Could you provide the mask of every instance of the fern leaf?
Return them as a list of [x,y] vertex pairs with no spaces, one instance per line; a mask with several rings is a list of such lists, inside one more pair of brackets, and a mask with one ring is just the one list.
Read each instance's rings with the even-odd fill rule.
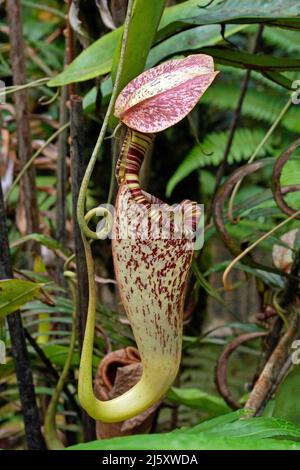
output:
[[[256,85],[259,84],[266,86],[268,90],[272,89],[279,93],[283,92],[282,86],[266,77],[259,72],[252,70],[251,73],[251,80],[254,86],[258,86]],[[237,68],[224,65],[219,65],[219,69],[222,75],[228,79],[228,78],[236,83],[237,88],[241,81],[245,76],[245,70]],[[217,86],[216,84],[213,86]]]
[[[267,122],[272,124],[284,106],[287,100],[287,98],[279,96],[273,93],[267,92],[263,89],[260,93],[258,89],[249,89],[243,104],[242,115],[253,118],[253,119]],[[234,110],[237,104],[240,92],[239,88],[234,84],[217,83],[202,96],[202,102],[216,107],[223,110]],[[295,106],[290,109],[282,120],[282,126],[291,131],[296,133],[300,132],[300,109]]]
[[[206,136],[206,137],[199,147],[199,145],[194,146],[172,176],[167,185],[166,193],[169,198],[176,185],[189,175],[193,171],[206,166],[218,166],[222,160],[227,142],[228,138],[228,132],[215,132]],[[248,159],[255,150],[264,137],[265,133],[263,129],[255,129],[251,130],[246,128],[244,129],[239,129],[235,134],[228,161],[230,164],[237,163]],[[263,149],[259,152],[258,157],[264,157],[267,155],[273,155],[276,142],[276,136],[272,136]]]
[[292,160],[288,161],[284,167],[282,172],[280,181],[282,186],[298,184],[300,184],[300,160],[298,156],[298,160]]

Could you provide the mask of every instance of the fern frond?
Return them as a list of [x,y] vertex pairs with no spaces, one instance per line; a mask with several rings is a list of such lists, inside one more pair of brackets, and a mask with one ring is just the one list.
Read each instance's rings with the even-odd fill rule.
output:
[[[251,81],[250,88],[252,83],[255,87],[258,84],[265,85],[267,90],[276,90],[276,92],[281,93],[285,91],[282,86],[276,83],[255,70],[251,70]],[[242,69],[228,66],[224,65],[219,65],[218,69],[219,69],[221,73],[225,78],[226,82],[228,78],[231,80],[235,80],[236,85],[238,88],[242,80],[245,76],[246,71]]]
[[[190,174],[194,170],[208,166],[218,166],[222,160],[227,142],[228,138],[228,132],[216,132],[208,134],[200,146],[196,145],[187,155],[183,162],[179,166],[168,182],[166,193],[169,197],[176,185]],[[239,129],[235,134],[228,160],[229,164],[242,162],[250,157],[264,137],[265,133],[263,129],[258,128],[250,130],[246,128],[244,129]],[[259,153],[257,157],[273,156],[277,142],[276,136],[272,136],[264,147]]]
[[[276,118],[285,105],[287,98],[283,96],[279,96],[273,93],[268,92],[263,88],[260,93],[258,89],[248,89],[243,105],[242,111],[242,115],[252,118],[256,120],[264,121],[270,124],[273,123]],[[223,110],[233,110],[236,108],[240,92],[239,88],[234,84],[217,83],[204,94],[201,100],[201,102]],[[300,132],[300,110],[297,106],[293,106],[282,120],[282,126],[291,131],[296,133]]]
[[283,170],[281,176],[281,185],[284,186],[289,185],[300,184],[300,158],[298,155],[298,159],[293,159],[287,162],[283,168]]

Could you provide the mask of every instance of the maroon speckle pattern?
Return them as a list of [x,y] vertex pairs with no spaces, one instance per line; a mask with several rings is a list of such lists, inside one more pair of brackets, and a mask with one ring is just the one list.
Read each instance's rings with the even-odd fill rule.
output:
[[132,222],[135,216],[139,219],[138,207],[126,184],[122,184],[117,197],[116,214],[114,226],[113,253],[115,270],[122,301],[130,321],[138,346],[145,355],[146,343],[147,341],[148,349],[147,354],[151,356],[155,350],[165,355],[172,355],[175,360],[179,360],[181,351],[182,319],[184,295],[187,276],[192,257],[193,242],[187,238],[177,239],[169,239],[155,238],[146,239],[133,237],[123,238],[122,228],[128,216]]
[[163,130],[182,120],[193,108],[197,103],[202,95],[211,84],[218,72],[215,73],[213,59],[209,56],[201,54],[197,55],[191,55],[184,59],[170,60],[141,74],[126,86],[117,99],[115,107],[115,115],[130,128],[146,133],[155,133]]

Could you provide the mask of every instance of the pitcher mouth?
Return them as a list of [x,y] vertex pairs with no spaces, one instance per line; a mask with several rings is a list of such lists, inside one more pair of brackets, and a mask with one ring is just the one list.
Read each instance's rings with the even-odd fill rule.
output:
[[179,204],[170,205],[151,195],[144,191],[141,191],[143,201],[137,200],[132,194],[126,182],[124,182],[119,189],[116,206],[116,216],[118,220],[118,226],[114,222],[113,239],[127,239],[143,241],[144,242],[149,241],[160,240],[172,242],[183,240],[193,242],[197,237],[200,218],[203,213],[203,206],[193,202],[185,200]]

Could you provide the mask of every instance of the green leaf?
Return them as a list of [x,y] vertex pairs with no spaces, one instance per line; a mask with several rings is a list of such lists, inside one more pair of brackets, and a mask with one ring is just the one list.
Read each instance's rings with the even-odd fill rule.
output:
[[261,71],[262,75],[276,84],[281,86],[282,87],[287,89],[288,90],[292,90],[293,84],[293,82],[286,77],[284,75],[277,72],[267,71]]
[[293,370],[289,373],[281,384],[276,394],[274,407],[273,412],[273,416],[286,419],[298,426],[300,426],[300,407],[299,394],[300,372],[300,366],[295,366]]
[[61,73],[48,82],[48,86],[53,87],[62,86],[71,83],[84,81],[110,73],[112,66],[112,58],[115,52],[116,47],[122,33],[122,29],[120,28],[111,32],[110,32],[103,36],[86,49]]
[[69,250],[68,250],[62,245],[54,239],[48,236],[43,235],[35,233],[33,233],[20,238],[16,240],[11,243],[11,247],[13,248],[18,246],[29,241],[34,241],[50,249],[51,250],[56,250],[60,251],[65,254],[69,254]]
[[[69,346],[63,346],[59,344],[50,344],[48,345],[43,345],[43,351],[50,361],[57,366],[62,368],[64,366],[68,353]],[[72,356],[71,367],[78,367],[80,363],[80,355],[76,350]],[[93,369],[97,370],[100,360],[96,355],[93,355]]]
[[[149,55],[146,68],[150,68],[166,58],[176,54],[188,51],[194,51],[202,47],[214,45],[224,41],[224,39],[221,34],[221,27],[218,25],[210,25],[206,26],[200,26],[176,34],[152,48]],[[224,37],[228,38],[233,35],[247,28],[247,25],[240,25],[236,26],[231,26],[227,28]]]
[[285,281],[284,283],[284,278],[279,275],[274,273],[268,272],[258,269],[254,269],[249,266],[243,264],[239,264],[239,269],[244,272],[251,274],[257,278],[261,279],[265,284],[273,288],[279,289],[277,288],[283,289],[284,287]]
[[[164,6],[165,0],[157,0],[150,2],[146,0],[137,0],[134,9],[125,57],[125,65],[122,76],[120,89],[143,70],[149,50],[154,40],[155,35]],[[103,36],[86,49],[61,73],[48,82],[48,86],[53,87],[62,86],[71,83],[85,81],[111,72],[113,67],[113,56],[116,64],[119,54],[123,28],[121,27]],[[143,36],[143,41],[139,40]]]
[[221,2],[214,2],[205,8],[199,8],[196,17],[187,19],[188,24],[194,24],[203,25],[219,23],[248,23],[267,23],[273,25],[295,29],[300,29],[300,5],[298,0],[252,0],[251,3],[247,0],[228,0]]
[[299,48],[300,32],[296,31],[291,31],[271,27],[273,28],[265,28],[263,33],[264,41],[271,45],[281,49],[285,52],[293,54],[298,52]]
[[197,409],[212,416],[217,416],[228,413],[230,409],[226,404],[223,399],[217,396],[214,396],[205,392],[195,388],[183,389],[172,387],[168,393],[167,398],[172,401],[189,407]]
[[246,412],[242,412],[232,413],[207,421],[189,429],[181,429],[169,433],[161,434],[139,435],[100,440],[70,447],[69,450],[138,450],[142,449],[153,450],[247,450],[300,450],[300,443],[296,442],[300,437],[300,430],[292,424],[285,421],[268,417],[258,418],[239,419],[244,416]]
[[[170,36],[176,31],[180,30],[182,27],[186,27],[185,20],[192,18],[199,12],[199,8],[208,4],[207,0],[188,0],[190,1],[185,1],[177,5],[170,7],[166,9],[161,21],[157,37],[158,40],[164,39],[165,37]],[[215,0],[216,4],[220,3],[224,0]]]
[[299,184],[300,178],[300,161],[299,156],[297,160],[291,160],[287,162],[283,168],[280,180],[282,186],[297,184]]
[[[259,93],[256,90],[249,88],[243,103],[243,116],[251,117],[256,120],[260,120],[272,124],[286,104],[288,97],[279,93],[275,93],[269,89]],[[216,107],[221,110],[233,110],[236,108],[240,91],[239,87],[235,83],[231,83],[225,82],[216,82],[212,88],[207,90],[201,99],[201,103]],[[300,111],[298,106],[291,106],[281,121],[281,125],[285,128],[293,132],[300,133],[300,128],[299,122],[300,118]]]
[[[112,66],[112,58],[120,46],[122,27],[102,37],[86,49],[60,74],[49,81],[47,86],[62,86],[70,83],[88,80],[111,72]],[[156,46],[151,52],[146,69],[151,67],[166,57],[176,53],[194,49],[208,45],[213,45],[223,39],[220,33],[220,26],[209,26],[202,28],[195,28],[190,31],[180,33]],[[147,33],[145,36],[145,20],[139,21],[135,12],[132,22],[130,38],[127,55],[130,63],[123,72],[123,76],[131,76],[130,80],[122,79],[123,86],[143,70],[149,50],[154,41],[154,37],[151,33],[150,15],[147,13]],[[161,24],[165,28],[167,24],[171,26],[170,33],[175,33],[177,28],[176,20],[177,16],[189,16],[199,6],[200,0],[192,0],[165,10]],[[139,10],[140,14],[145,15],[145,11],[152,10],[152,27],[157,28],[157,20],[162,8],[153,8],[154,2],[141,1],[142,6]],[[229,37],[247,26],[232,26],[225,33],[225,37]],[[138,65],[144,61],[143,69]],[[158,33],[157,39],[161,39],[162,35]],[[143,34],[143,41],[138,40]],[[146,48],[146,41],[150,47]],[[159,4],[164,2],[156,0]],[[132,53],[128,52],[132,49]]]
[[38,297],[43,284],[40,284],[24,280],[14,279],[7,280],[0,280],[0,319],[5,318],[8,314],[12,313],[20,308],[25,304],[33,299]]
[[[56,345],[57,344],[53,344],[49,345],[43,345],[43,351],[50,361],[57,366],[62,367],[64,366],[67,357],[68,351],[68,346]],[[80,356],[78,352],[75,352],[72,357],[71,367],[78,367],[80,360]]]
[[263,54],[256,55],[243,51],[236,50],[226,46],[217,46],[213,47],[204,47],[198,51],[213,56],[218,63],[246,69],[262,71],[263,72],[267,71],[274,72],[300,70],[300,60],[292,58],[280,57],[274,57],[269,55]]

